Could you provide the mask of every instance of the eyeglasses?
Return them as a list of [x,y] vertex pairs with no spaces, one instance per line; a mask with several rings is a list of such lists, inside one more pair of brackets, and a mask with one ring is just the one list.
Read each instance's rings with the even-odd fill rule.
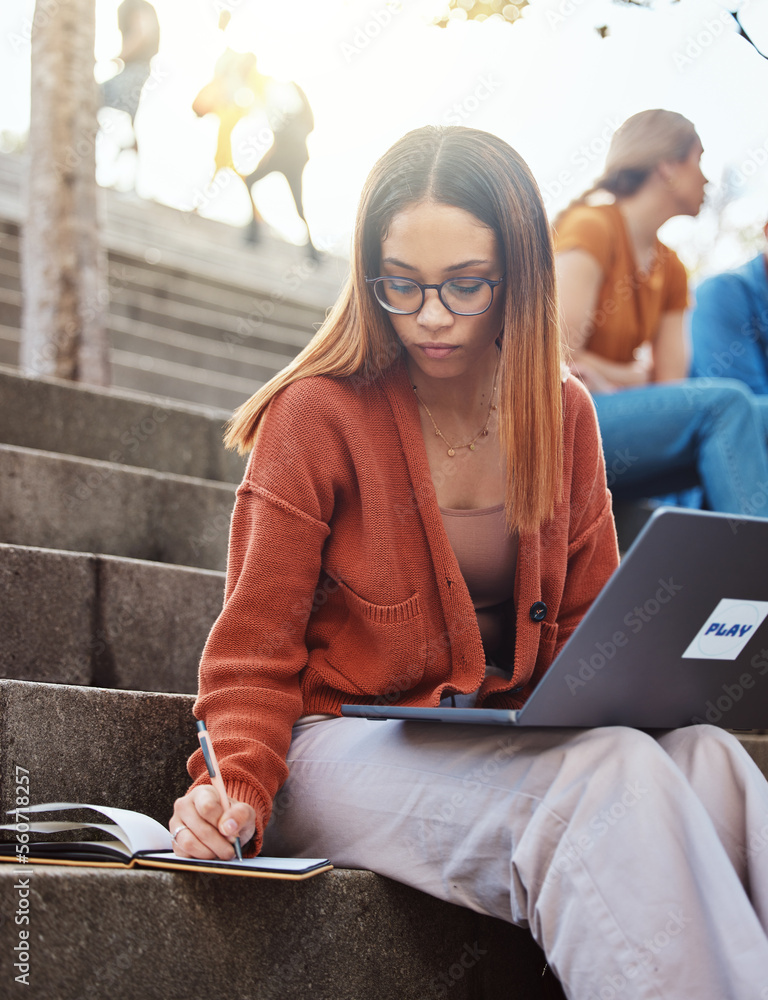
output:
[[365,278],[366,282],[373,285],[373,290],[379,304],[390,313],[401,315],[411,315],[419,312],[424,303],[426,289],[436,289],[441,302],[451,313],[464,316],[479,315],[488,310],[492,304],[494,290],[504,279],[495,280],[475,277],[460,277],[450,278],[438,284],[423,284],[412,279],[396,276],[387,277]]

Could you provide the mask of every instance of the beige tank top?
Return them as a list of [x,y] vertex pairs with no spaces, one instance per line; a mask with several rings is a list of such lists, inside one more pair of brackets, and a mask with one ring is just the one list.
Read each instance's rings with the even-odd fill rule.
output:
[[491,660],[500,647],[504,634],[504,620],[509,617],[509,603],[513,597],[518,546],[518,534],[510,535],[506,529],[504,506],[501,504],[493,507],[467,510],[440,508],[446,533],[453,549],[474,606],[487,660]]

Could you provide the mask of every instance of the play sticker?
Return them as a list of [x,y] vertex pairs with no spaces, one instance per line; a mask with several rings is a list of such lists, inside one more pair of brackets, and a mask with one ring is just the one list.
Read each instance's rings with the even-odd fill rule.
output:
[[768,614],[768,602],[722,599],[699,631],[683,654],[683,658],[735,660],[755,633]]

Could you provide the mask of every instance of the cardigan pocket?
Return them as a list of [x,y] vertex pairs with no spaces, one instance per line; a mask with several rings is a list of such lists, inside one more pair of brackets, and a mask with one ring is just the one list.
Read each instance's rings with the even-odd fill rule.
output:
[[425,625],[418,592],[406,600],[393,605],[378,605],[364,600],[342,582],[340,588],[347,606],[347,617],[337,633],[331,639],[325,653],[326,664],[362,694],[384,695],[394,703],[400,695],[415,686],[422,678],[426,663]]

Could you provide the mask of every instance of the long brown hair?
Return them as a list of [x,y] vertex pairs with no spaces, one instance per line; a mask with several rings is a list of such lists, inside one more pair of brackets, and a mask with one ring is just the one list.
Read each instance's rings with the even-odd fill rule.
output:
[[507,460],[506,511],[509,529],[536,530],[551,514],[561,494],[562,436],[561,370],[562,354],[558,325],[553,249],[549,225],[538,188],[526,163],[506,142],[489,133],[462,127],[426,126],[406,134],[377,161],[365,184],[358,209],[349,277],[341,295],[315,336],[294,360],[234,412],[224,442],[243,453],[253,446],[260,417],[275,394],[298,379],[317,375],[379,377],[404,353],[385,311],[379,305],[364,277],[378,275],[382,241],[394,216],[408,206],[428,199],[467,210],[496,234],[506,277],[502,286],[505,304],[499,375],[500,433]]
[[693,124],[681,114],[663,109],[651,109],[634,114],[618,128],[612,138],[603,173],[592,185],[558,214],[553,224],[556,230],[558,224],[572,208],[587,203],[592,195],[603,190],[617,199],[635,194],[659,164],[665,162],[682,162],[687,158],[699,138]]

